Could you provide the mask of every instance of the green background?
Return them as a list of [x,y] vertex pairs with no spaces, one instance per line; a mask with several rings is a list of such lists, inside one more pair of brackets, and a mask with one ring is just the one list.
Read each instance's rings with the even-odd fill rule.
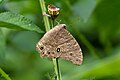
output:
[[[62,79],[65,80],[120,80],[120,26],[120,0],[45,0],[46,7],[49,4],[53,4],[57,6],[61,9],[59,17],[58,16],[57,21],[61,23],[65,23],[67,26],[68,31],[74,36],[80,45],[82,49],[84,58],[83,63],[82,65],[78,66],[74,65],[68,61],[63,60],[59,59],[60,68],[62,75]],[[12,79],[13,80],[49,80],[49,77],[53,75],[53,70],[54,72],[52,61],[46,58],[40,58],[38,53],[36,50],[36,44],[39,40],[44,34],[45,33],[40,33],[29,31],[21,30],[17,30],[5,28],[1,26],[0,29],[0,66]],[[0,6],[0,13],[8,11],[21,14],[30,19],[41,29],[45,31],[44,23],[43,21],[41,9],[39,2],[39,0],[0,0],[1,1]],[[5,78],[1,76],[0,80],[5,80]]]

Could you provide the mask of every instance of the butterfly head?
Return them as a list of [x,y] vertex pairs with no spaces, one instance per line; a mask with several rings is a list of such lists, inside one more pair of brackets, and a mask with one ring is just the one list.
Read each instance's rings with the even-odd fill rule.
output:
[[66,30],[66,24],[60,24],[56,25],[61,29],[61,28],[65,28]]

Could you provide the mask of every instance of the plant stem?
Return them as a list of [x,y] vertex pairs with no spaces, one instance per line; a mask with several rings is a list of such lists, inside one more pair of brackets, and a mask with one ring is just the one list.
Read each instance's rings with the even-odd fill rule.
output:
[[3,71],[0,67],[0,72],[5,79],[8,80],[13,80]]
[[57,80],[61,80],[61,76],[59,66],[58,58],[53,58],[54,69],[57,77]]
[[[52,61],[53,59],[54,70],[57,77],[57,80],[61,80],[61,74],[59,69],[59,65],[58,58],[53,58]],[[47,33],[50,29],[49,21],[47,16],[43,16],[44,21],[46,30]],[[39,0],[40,2],[41,7],[42,11],[42,13],[46,12],[46,9],[44,0]],[[54,22],[52,22],[52,28],[54,26]]]
[[55,25],[54,24],[54,20],[52,20],[52,29]]
[[[46,31],[47,33],[50,29],[49,21],[47,16],[43,16],[43,18],[45,26]],[[39,0],[40,2],[41,7],[42,11],[42,13],[46,12],[46,9],[44,0]]]

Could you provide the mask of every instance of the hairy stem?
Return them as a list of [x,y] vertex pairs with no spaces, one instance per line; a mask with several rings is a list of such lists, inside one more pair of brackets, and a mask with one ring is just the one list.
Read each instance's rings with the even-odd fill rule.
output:
[[[57,79],[57,80],[61,80],[61,74],[59,68],[58,58],[54,58],[52,59],[53,61],[54,69]],[[50,29],[49,21],[47,16],[43,16],[44,23],[45,25],[46,31],[47,33]],[[42,13],[46,12],[46,9],[44,0],[38,0],[40,1],[41,9],[42,9]],[[54,21],[52,24],[52,28],[54,25]]]
[[3,71],[0,67],[0,72],[3,77],[7,80],[13,80]]

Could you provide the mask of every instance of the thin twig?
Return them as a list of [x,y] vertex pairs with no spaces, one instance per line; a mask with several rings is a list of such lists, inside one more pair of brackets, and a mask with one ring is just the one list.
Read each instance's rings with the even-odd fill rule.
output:
[[55,25],[54,24],[54,20],[52,20],[52,29]]

